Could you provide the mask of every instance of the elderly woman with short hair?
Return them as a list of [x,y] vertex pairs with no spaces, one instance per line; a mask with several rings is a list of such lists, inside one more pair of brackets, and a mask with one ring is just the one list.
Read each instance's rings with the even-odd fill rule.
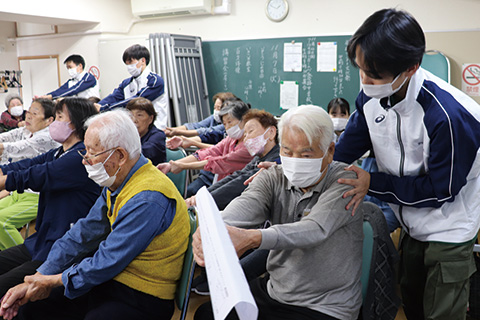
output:
[[[50,135],[48,126],[54,121],[54,103],[48,99],[38,99],[33,102],[27,114],[25,127],[16,129],[0,134],[0,154],[2,159],[1,163],[5,164],[35,157],[54,148],[58,148],[60,144],[52,139]],[[4,250],[10,247],[23,243],[23,238],[17,229],[36,218],[38,209],[39,193],[26,188],[23,193],[2,191],[0,193],[0,250]]]
[[226,129],[227,137],[215,145],[205,149],[198,150],[193,154],[179,160],[162,163],[157,166],[162,172],[166,173],[170,172],[177,173],[189,169],[199,170],[204,169],[207,173],[202,172],[196,180],[187,187],[187,197],[194,195],[204,185],[209,186],[214,182],[209,179],[208,172],[215,174],[220,180],[234,172],[243,168],[250,162],[253,157],[249,153],[244,144],[244,122],[242,118],[250,109],[250,105],[240,101],[234,101],[220,110],[220,117]]
[[151,101],[142,97],[136,98],[129,101],[126,107],[131,113],[136,127],[141,138],[142,154],[147,158],[151,160],[154,165],[161,163],[166,161],[166,152],[165,143],[166,137],[165,133],[154,125],[157,115],[155,110]]
[[5,103],[7,110],[2,113],[0,119],[0,124],[2,131],[7,131],[16,128],[25,126],[25,121],[26,113],[23,107],[23,100],[19,95],[15,94],[10,94],[5,98]]

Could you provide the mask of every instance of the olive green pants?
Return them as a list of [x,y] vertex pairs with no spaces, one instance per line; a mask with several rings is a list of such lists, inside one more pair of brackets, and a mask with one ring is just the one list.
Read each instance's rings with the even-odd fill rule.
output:
[[455,244],[435,242],[423,242],[416,240],[405,234],[401,243],[400,282],[404,311],[408,320],[426,319],[445,320],[465,319],[469,294],[469,278],[476,270],[473,255],[474,240],[460,244]]

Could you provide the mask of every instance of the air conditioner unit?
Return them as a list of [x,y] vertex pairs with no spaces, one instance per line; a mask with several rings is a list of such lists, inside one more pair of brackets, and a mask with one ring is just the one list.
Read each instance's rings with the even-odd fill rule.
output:
[[189,15],[212,14],[212,0],[131,0],[132,13],[136,17],[144,19],[149,18],[159,18]]

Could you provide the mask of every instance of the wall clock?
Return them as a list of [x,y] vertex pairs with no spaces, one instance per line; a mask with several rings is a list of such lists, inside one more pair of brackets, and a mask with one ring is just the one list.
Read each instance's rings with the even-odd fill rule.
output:
[[279,22],[285,19],[288,14],[289,10],[289,5],[287,0],[267,0],[266,4],[265,11],[266,14],[269,19],[275,22]]

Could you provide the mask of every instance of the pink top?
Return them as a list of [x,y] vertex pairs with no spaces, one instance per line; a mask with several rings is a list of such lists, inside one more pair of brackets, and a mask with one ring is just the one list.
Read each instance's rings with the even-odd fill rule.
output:
[[234,172],[243,169],[253,158],[246,149],[243,142],[236,143],[238,141],[227,136],[217,144],[211,147],[197,151],[199,161],[206,160],[209,162],[205,165],[204,169],[218,175],[218,180],[220,180]]

